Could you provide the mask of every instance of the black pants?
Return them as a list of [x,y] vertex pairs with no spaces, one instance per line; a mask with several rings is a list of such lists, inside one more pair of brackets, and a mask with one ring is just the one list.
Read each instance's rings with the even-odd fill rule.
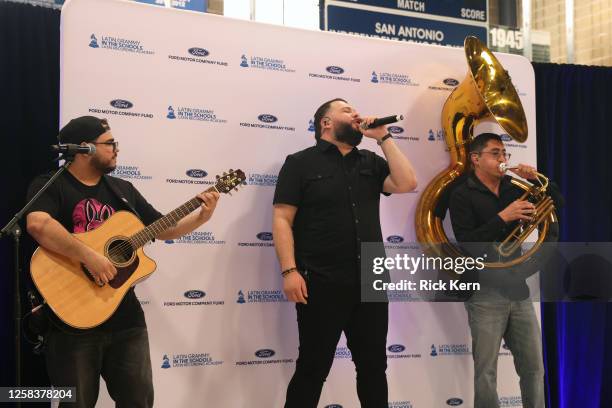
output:
[[285,408],[316,408],[324,383],[333,363],[337,344],[343,330],[347,339],[347,345],[351,352],[356,369],[357,391],[362,408],[388,408],[388,395],[386,373],[386,340],[388,325],[388,303],[361,303],[359,288],[335,287],[324,285],[313,285],[311,280],[308,284],[308,305],[296,304],[299,335],[299,354],[296,364],[296,370],[288,386]]
[[104,378],[109,393],[118,408],[149,408],[153,406],[153,389],[147,328],[138,327],[111,333],[90,333],[78,335],[66,333],[53,328],[49,334],[46,355],[47,368],[52,386],[76,387],[76,403],[61,403],[60,407],[92,408],[96,405],[100,384],[100,375]]

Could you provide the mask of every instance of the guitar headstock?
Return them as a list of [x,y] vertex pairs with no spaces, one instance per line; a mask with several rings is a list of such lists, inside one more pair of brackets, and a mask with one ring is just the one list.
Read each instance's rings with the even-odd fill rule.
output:
[[215,187],[219,193],[230,193],[234,189],[235,189],[245,181],[246,177],[243,171],[239,169],[235,170],[230,169],[228,173],[224,172],[222,176],[216,175],[217,182]]

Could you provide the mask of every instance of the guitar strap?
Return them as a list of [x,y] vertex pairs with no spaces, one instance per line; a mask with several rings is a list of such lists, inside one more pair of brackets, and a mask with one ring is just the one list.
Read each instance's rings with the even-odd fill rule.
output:
[[113,193],[120,201],[124,203],[127,208],[133,213],[142,221],[142,218],[138,212],[114,183],[109,175],[103,175],[103,179],[106,184]]
[[[106,184],[113,193],[120,201],[124,203],[126,207],[142,221],[142,218],[138,212],[135,208],[124,195],[120,190],[114,183],[111,177],[107,175],[103,175],[103,179]],[[150,241],[155,243],[155,237]]]

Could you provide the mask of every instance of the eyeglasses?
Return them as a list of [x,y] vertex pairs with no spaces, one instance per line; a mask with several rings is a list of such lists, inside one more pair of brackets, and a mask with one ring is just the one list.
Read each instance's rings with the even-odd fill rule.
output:
[[108,141],[104,142],[92,142],[92,144],[97,145],[101,144],[104,145],[112,145],[113,147],[113,152],[117,151],[119,143],[118,141]]
[[505,159],[505,160],[509,160],[511,156],[511,154],[509,153],[498,151],[481,151],[479,154],[487,153],[490,154],[497,160],[501,157],[503,156]]

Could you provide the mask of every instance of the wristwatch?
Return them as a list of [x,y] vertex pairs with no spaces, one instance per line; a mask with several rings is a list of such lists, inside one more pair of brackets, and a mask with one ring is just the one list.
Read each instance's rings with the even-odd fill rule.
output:
[[381,141],[377,141],[377,143],[379,146],[382,145],[383,142],[389,138],[392,138],[392,135],[389,133],[388,133],[379,140]]

